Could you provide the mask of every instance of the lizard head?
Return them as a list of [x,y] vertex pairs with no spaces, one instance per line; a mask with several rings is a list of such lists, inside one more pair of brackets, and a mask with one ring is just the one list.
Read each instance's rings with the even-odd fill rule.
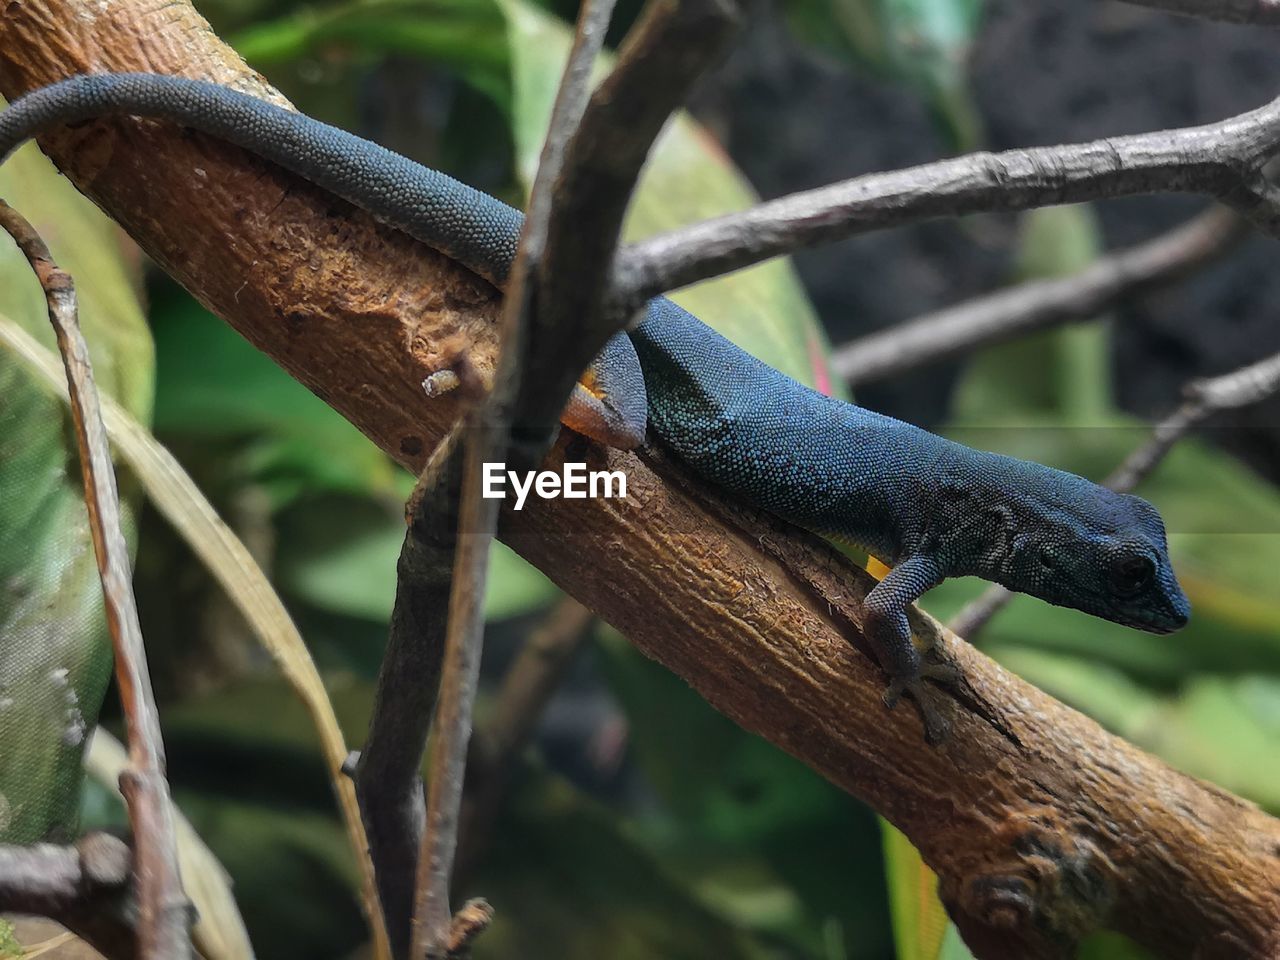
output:
[[1045,525],[1015,538],[1014,555],[1019,589],[1055,604],[1076,608],[1101,618],[1154,633],[1168,633],[1182,628],[1190,617],[1190,605],[1177,580],[1170,562],[1164,524],[1155,507],[1140,497],[1115,492],[1066,473],[1069,478]]

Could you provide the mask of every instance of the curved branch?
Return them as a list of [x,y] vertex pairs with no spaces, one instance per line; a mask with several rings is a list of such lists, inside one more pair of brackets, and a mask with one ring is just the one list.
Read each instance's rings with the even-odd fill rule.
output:
[[[871,578],[821,541],[713,496],[656,449],[621,454],[566,436],[552,451],[547,468],[561,469],[567,447],[591,469],[621,469],[628,475],[628,499],[540,501],[503,517],[502,539],[740,724],[781,746],[879,811],[909,836],[938,875],[951,912],[979,957],[1057,957],[1084,928],[1106,924],[1164,956],[1276,954],[1280,918],[1279,823],[1246,802],[1177,772],[1044,694],[944,632],[945,653],[965,672],[965,695],[954,703],[953,739],[939,749],[925,747],[917,714],[881,705],[882,679],[855,627]],[[490,288],[455,265],[303,183],[239,151],[163,124],[112,120],[55,132],[41,140],[48,153],[182,283],[409,468],[418,470],[459,409],[454,398],[429,399],[419,387],[449,345],[464,341],[478,368],[493,367],[498,302]],[[169,0],[120,0],[105,10],[83,0],[26,0],[0,11],[0,85],[7,96],[84,69],[148,69],[199,75],[253,89],[257,78],[217,42],[187,5]],[[921,614],[914,624],[922,634],[941,628]]]
[[1276,0],[1123,0],[1129,3],[1190,17],[1213,21],[1268,26],[1280,26],[1280,2]]
[[1095,317],[1118,299],[1176,281],[1229,252],[1246,234],[1246,223],[1226,209],[1216,207],[1147,242],[1107,255],[1072,275],[1026,282],[924,315],[859,338],[836,349],[831,360],[834,371],[854,387],[891,378],[911,369],[1054,325]]
[[836,241],[864,232],[949,216],[1005,211],[1159,192],[1199,193],[1219,199],[1274,237],[1280,234],[1280,197],[1260,172],[1262,165],[1280,149],[1280,101],[1280,97],[1257,109],[1210,125],[1110,138],[1079,144],[976,153],[886,173],[874,173],[762,203],[746,211],[730,214],[633,244],[620,251],[614,269],[614,297],[623,308],[645,302],[653,296],[810,246]]

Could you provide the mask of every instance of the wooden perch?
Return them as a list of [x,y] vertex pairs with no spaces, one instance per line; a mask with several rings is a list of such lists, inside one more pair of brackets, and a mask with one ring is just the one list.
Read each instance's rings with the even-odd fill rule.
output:
[[[818,540],[706,492],[657,449],[622,454],[570,437],[557,444],[548,467],[556,470],[567,455],[628,475],[628,499],[540,501],[504,518],[503,539],[738,723],[776,743],[886,816],[912,840],[941,879],[941,893],[965,937],[980,958],[1068,956],[1078,936],[1099,926],[1115,928],[1164,957],[1274,957],[1280,954],[1280,822],[1222,790],[1179,773],[1039,691],[948,634],[941,641],[965,674],[964,692],[953,706],[953,737],[939,749],[925,746],[919,716],[906,706],[887,712],[880,700],[885,678],[868,657],[855,623],[871,577]],[[411,470],[418,470],[457,412],[453,398],[429,399],[419,384],[460,344],[480,371],[492,370],[500,299],[486,283],[369,217],[236,149],[163,123],[108,119],[47,135],[41,144],[69,176],[127,229],[148,253],[205,303]],[[0,13],[0,91],[9,97],[77,72],[146,70],[213,79],[265,96],[275,96],[182,0],[120,0],[105,6],[74,0],[13,0]],[[942,629],[922,615],[918,631]]]

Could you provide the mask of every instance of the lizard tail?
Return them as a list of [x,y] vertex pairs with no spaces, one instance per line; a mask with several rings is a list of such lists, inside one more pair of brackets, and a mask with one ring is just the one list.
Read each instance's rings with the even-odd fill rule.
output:
[[0,163],[22,143],[50,127],[110,115],[130,115],[169,120],[235,144],[339,196],[381,220],[454,259],[501,288],[513,263],[524,214],[484,193],[367,140],[307,116],[210,82],[156,74],[104,74],[78,76],[36,90],[14,101],[0,116]]

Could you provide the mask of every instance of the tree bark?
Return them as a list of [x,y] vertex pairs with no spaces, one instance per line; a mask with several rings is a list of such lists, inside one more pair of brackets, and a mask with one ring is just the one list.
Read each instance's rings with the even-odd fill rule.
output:
[[[880,701],[885,679],[869,658],[855,623],[872,578],[822,542],[770,517],[727,502],[699,485],[657,448],[618,453],[566,434],[550,456],[552,470],[568,456],[628,475],[627,499],[542,500],[505,515],[502,537],[571,594],[692,685],[722,712],[790,752],[880,812],[912,839],[941,880],[941,893],[966,939],[980,957],[1062,957],[1083,932],[1105,925],[1170,958],[1280,956],[1280,823],[1239,798],[1168,767],[1016,677],[920,614],[917,633],[935,632],[966,678],[951,708],[954,733],[941,748],[926,747],[918,715],[906,705],[887,712]],[[112,119],[52,132],[40,143],[74,182],[122,224],[148,253],[202,301],[408,468],[417,470],[460,410],[454,397],[428,399],[420,382],[462,349],[480,371],[492,371],[500,298],[490,286],[448,260],[318,190],[236,149],[160,122]],[[146,70],[207,78],[279,100],[184,1],[13,0],[0,13],[0,91],[9,97],[76,72]]]

